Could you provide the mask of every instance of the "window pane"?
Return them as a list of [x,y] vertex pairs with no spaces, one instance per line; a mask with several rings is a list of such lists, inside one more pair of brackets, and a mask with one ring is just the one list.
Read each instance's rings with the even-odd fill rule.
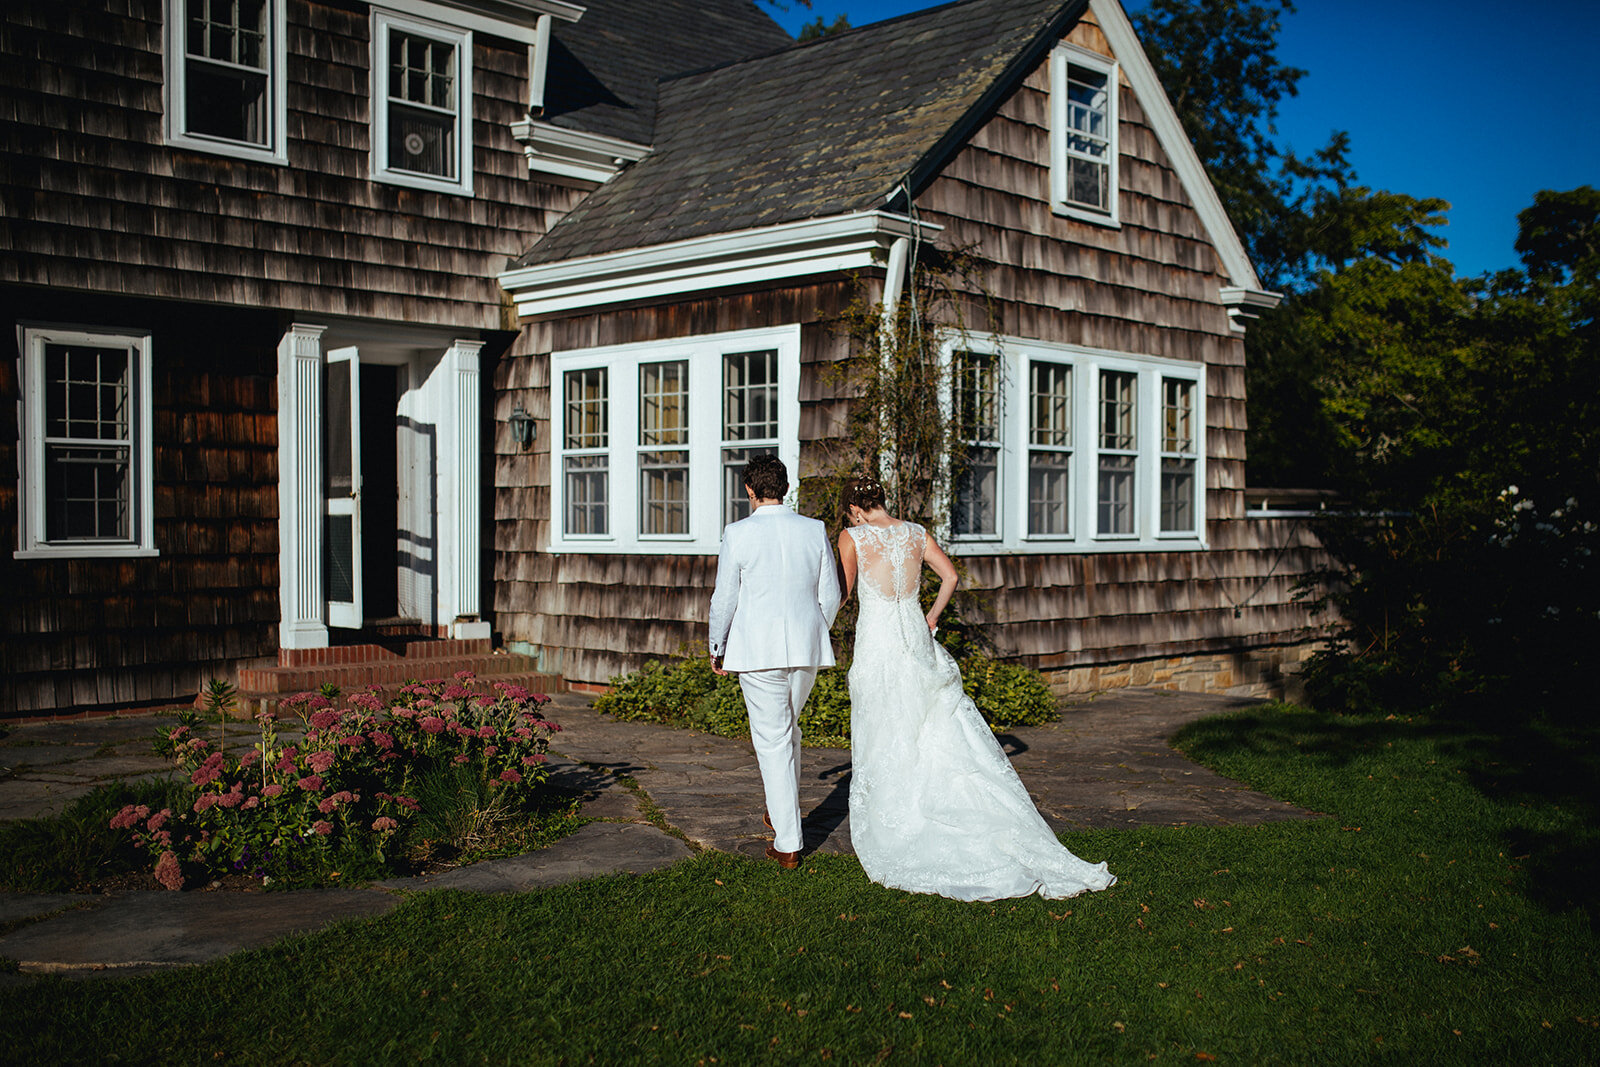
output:
[[452,179],[456,177],[456,157],[455,121],[453,116],[419,110],[391,103],[388,134],[388,167]]
[[1134,476],[1135,456],[1101,455],[1099,463],[1098,494],[1098,532],[1102,534],[1134,534]]
[[1029,533],[1037,535],[1064,535],[1070,533],[1069,518],[1069,478],[1071,453],[1050,451],[1030,453],[1029,482]]
[[1030,444],[1063,447],[1071,446],[1071,389],[1070,366],[1059,364],[1033,362],[1030,398]]
[[1190,459],[1163,458],[1162,463],[1161,486],[1161,531],[1166,532],[1187,532],[1195,530],[1195,461]]
[[775,350],[730,354],[724,357],[724,413],[723,439],[728,441],[775,439],[778,435],[778,413],[777,354]]
[[982,353],[963,352],[956,355],[953,396],[956,409],[956,423],[962,439],[973,443],[999,441],[998,369],[993,356]]
[[1136,377],[1133,373],[1103,372],[1101,376],[1101,406],[1100,447],[1108,449],[1135,449],[1135,415]]
[[390,94],[392,98],[454,113],[457,109],[455,91],[455,45],[445,42],[422,37],[394,29],[390,39]]
[[326,596],[329,601],[348,603],[354,601],[354,572],[353,517],[348,515],[327,515],[326,520]]
[[688,443],[688,368],[685,360],[641,365],[640,371],[640,444],[644,446],[679,445]]
[[608,483],[609,469],[609,458],[604,455],[566,457],[564,494],[566,511],[565,532],[569,535],[604,535],[609,533]]
[[771,448],[724,448],[722,454],[724,512],[723,525],[748,517],[751,510],[743,482],[744,468],[749,461],[759,455],[776,455]]
[[1163,380],[1163,452],[1196,452],[1194,445],[1193,406],[1194,383],[1185,380],[1168,378]]
[[952,510],[952,531],[958,535],[986,536],[996,534],[996,513],[998,482],[999,448],[975,447],[968,450],[966,468],[959,476],[954,487]]
[[571,449],[604,448],[608,443],[608,372],[604,367],[565,372],[565,396],[564,447]]
[[46,402],[45,434],[49,437],[99,441],[130,441],[130,379],[132,363],[128,349],[64,345],[45,345]]
[[352,362],[347,359],[327,363],[325,369],[325,491],[329,497],[350,497],[354,484],[354,466],[351,418],[352,404]]
[[131,449],[125,446],[93,447],[47,444],[45,448],[45,474],[46,540],[131,540]]
[[687,451],[672,450],[640,453],[640,534],[688,534],[689,455]]
[[268,84],[266,76],[218,68],[193,62],[188,70],[185,86],[185,110],[189,132],[223,139],[265,145],[268,141]]
[[187,48],[189,55],[265,71],[267,65],[266,28],[267,0],[190,0],[188,9]]
[[1070,156],[1067,160],[1068,176],[1068,199],[1075,203],[1103,210],[1108,209],[1109,166],[1105,163]]

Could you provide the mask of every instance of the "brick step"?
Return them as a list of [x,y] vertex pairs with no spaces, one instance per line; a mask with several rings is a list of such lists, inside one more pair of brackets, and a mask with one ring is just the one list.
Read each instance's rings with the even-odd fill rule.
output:
[[458,671],[470,671],[481,678],[500,678],[509,673],[537,673],[535,663],[531,658],[513,655],[480,654],[469,656],[377,659],[324,664],[240,669],[237,686],[243,692],[289,694],[316,690],[330,682],[348,690],[369,686],[397,684],[412,680],[449,679]]
[[302,667],[359,664],[390,661],[453,658],[473,656],[489,656],[492,652],[492,642],[488,639],[423,639],[405,642],[404,652],[398,652],[379,644],[352,644],[310,649],[279,649],[279,667]]
[[[473,689],[484,690],[495,682],[521,686],[534,693],[554,694],[565,690],[565,683],[559,676],[528,670],[480,672]],[[282,701],[301,692],[314,691],[317,686],[280,691],[252,691],[241,688],[237,696],[233,717],[249,719],[262,710],[277,711]],[[340,686],[347,692],[365,690],[369,685],[377,684],[384,693],[393,694],[405,683],[407,678],[385,683],[354,683]],[[406,678],[422,676],[414,672]],[[525,657],[514,657],[528,663]],[[510,657],[494,657],[501,660]]]

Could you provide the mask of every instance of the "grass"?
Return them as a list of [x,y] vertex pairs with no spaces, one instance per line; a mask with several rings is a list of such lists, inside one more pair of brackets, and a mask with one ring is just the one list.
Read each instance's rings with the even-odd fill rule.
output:
[[1179,742],[1204,762],[1330,817],[1252,827],[1125,830],[1073,834],[1069,844],[1085,858],[1109,860],[1121,882],[1110,891],[1069,900],[965,904],[874,887],[850,857],[810,856],[799,872],[709,852],[650,876],[607,878],[516,896],[420,894],[383,919],[347,924],[202,968],[105,985],[48,980],[0,990],[0,1017],[17,1020],[7,1054],[26,1061],[383,1063],[420,1060],[540,1063],[919,1063],[1280,1062],[1579,1063],[1600,1061],[1600,974],[1593,881],[1551,875],[1592,861],[1594,814],[1582,780],[1592,758],[1563,738],[1530,735],[1511,742],[1399,720],[1340,718],[1276,706],[1191,727]]

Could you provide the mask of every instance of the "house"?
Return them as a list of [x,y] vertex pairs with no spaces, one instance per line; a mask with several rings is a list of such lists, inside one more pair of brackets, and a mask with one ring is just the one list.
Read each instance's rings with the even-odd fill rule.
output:
[[989,602],[995,645],[1074,688],[1140,681],[1233,689],[1300,657],[1309,619],[1290,593],[1319,551],[1303,523],[1245,515],[1243,329],[1252,309],[1270,305],[1115,0],[971,0],[799,46],[747,0],[383,0],[13,0],[0,14],[0,74],[9,125],[0,149],[0,316],[16,330],[16,360],[0,360],[1,715],[188,699],[213,675],[258,692],[391,680],[450,668],[521,670],[587,687],[701,636],[730,480],[749,449],[775,449],[804,479],[821,471],[845,398],[824,373],[848,349],[835,318],[851,299],[897,293],[928,245],[969,245],[986,265],[999,325],[962,343],[975,404],[992,413],[950,535]]

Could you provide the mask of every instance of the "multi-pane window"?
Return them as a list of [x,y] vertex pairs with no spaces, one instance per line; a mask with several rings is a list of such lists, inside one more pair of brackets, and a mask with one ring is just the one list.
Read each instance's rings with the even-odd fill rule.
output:
[[283,38],[283,0],[166,0],[167,48],[166,129],[168,142],[197,149],[278,162],[284,161]]
[[563,386],[563,444],[564,532],[572,536],[606,535],[609,531],[609,452],[608,371],[604,368],[587,368],[565,372]]
[[640,535],[681,535],[689,533],[690,456],[689,445],[689,377],[687,360],[643,364],[639,374],[639,409]]
[[1125,372],[1103,371],[1100,378],[1098,473],[1097,490],[1097,531],[1103,535],[1126,535],[1136,533],[1135,487],[1138,447],[1136,432],[1137,375]]
[[1117,68],[1110,59],[1066,45],[1059,47],[1052,58],[1052,191],[1058,210],[1098,220],[1115,222],[1117,194]]
[[997,533],[997,508],[1001,455],[1000,422],[1001,415],[999,362],[991,353],[961,352],[956,355],[952,388],[956,434],[964,446],[964,454],[960,459],[953,488],[951,519],[953,533],[959,536],[991,536]]
[[716,554],[725,524],[749,514],[742,478],[750,458],[773,453],[786,464],[792,484],[799,481],[799,326],[790,325],[551,353],[552,381],[562,390],[552,412],[552,481],[552,514],[561,517],[551,531],[552,552]]
[[1071,529],[1072,403],[1071,366],[1059,363],[1032,361],[1030,375],[1028,452],[1028,534],[1033,535],[1067,535]]
[[373,103],[374,126],[373,175],[388,181],[448,191],[471,192],[471,34],[430,24],[405,21],[385,11],[374,12]]
[[776,452],[778,444],[778,352],[774,349],[732,353],[723,356],[722,471],[724,525],[743,518],[750,513],[749,501],[743,486],[743,470],[747,462],[757,455]]
[[150,510],[148,338],[47,329],[25,331],[24,368],[22,507],[18,554],[96,554],[152,551]]
[[1160,499],[1160,529],[1162,533],[1189,532],[1195,530],[1196,510],[1196,467],[1198,458],[1194,403],[1195,383],[1186,379],[1163,378],[1161,383],[1162,397],[1162,425]]

